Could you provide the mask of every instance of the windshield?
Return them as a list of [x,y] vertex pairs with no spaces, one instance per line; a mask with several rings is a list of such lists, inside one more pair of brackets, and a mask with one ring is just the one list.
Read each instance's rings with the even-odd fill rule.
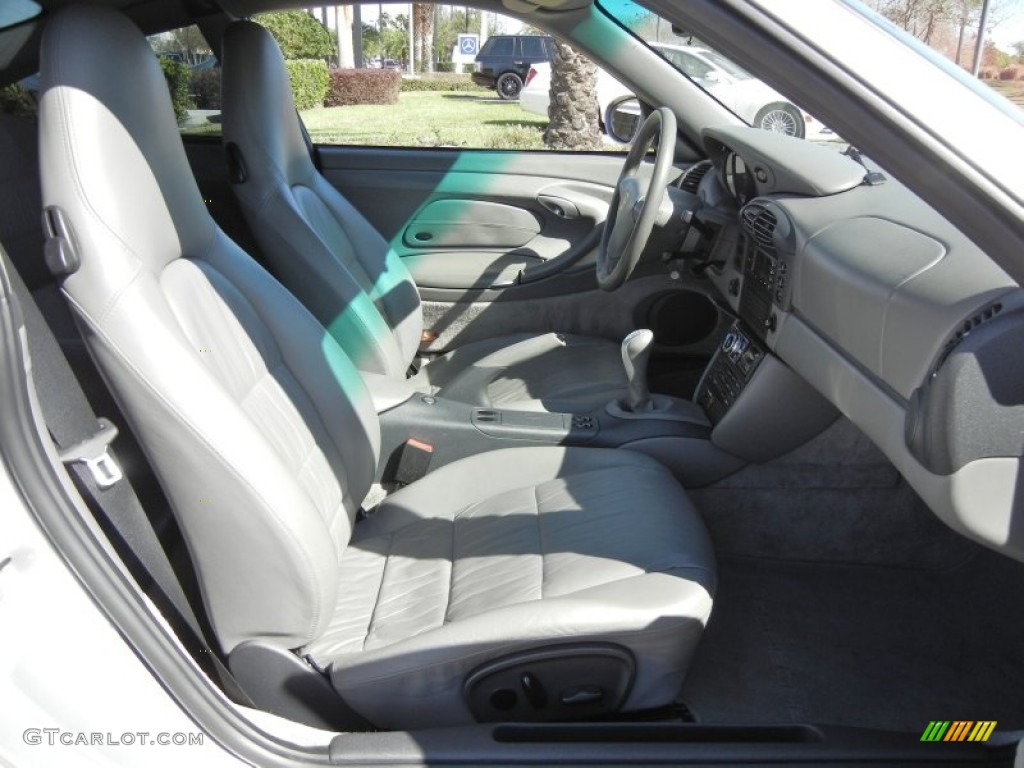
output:
[[0,29],[19,24],[36,17],[41,13],[41,7],[36,3],[31,0],[4,0],[0,5]]
[[717,52],[709,49],[705,53],[705,57],[718,68],[737,79],[748,79],[754,76],[738,65]]
[[[1019,108],[1024,105],[1024,0],[1008,0],[994,4],[996,12],[985,17],[981,0],[956,3],[955,14],[940,3],[917,3],[910,0],[867,0],[866,5],[851,1],[850,5],[883,29],[887,29],[943,69],[1019,118]],[[689,30],[683,29],[631,0],[598,0],[598,7],[656,52],[712,97],[750,125],[819,142],[842,142],[839,136],[801,105],[760,80],[757,68],[747,71]],[[904,61],[887,81],[893,94],[906,87],[913,93],[913,78],[897,76]],[[833,34],[842,39],[842,32],[815,26],[818,42]],[[821,7],[808,3],[804,14],[809,25]],[[988,88],[977,89],[978,81]],[[883,64],[875,59],[870,66]]]
[[842,140],[805,109],[758,79],[756,73],[749,72],[688,30],[681,29],[655,13],[630,0],[599,0],[599,7],[671,64],[679,71],[747,124],[764,129],[818,142],[837,143]]

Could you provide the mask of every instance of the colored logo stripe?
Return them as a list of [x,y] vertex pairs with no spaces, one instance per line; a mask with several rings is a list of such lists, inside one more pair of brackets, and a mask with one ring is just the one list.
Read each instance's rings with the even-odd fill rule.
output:
[[973,721],[954,721],[951,725],[943,741],[963,741],[970,729],[974,725]]
[[979,742],[988,741],[998,721],[930,721],[920,738],[921,742],[935,742],[939,741],[956,742],[970,741]]
[[988,740],[997,724],[997,721],[978,721],[968,737],[969,741],[983,742]]

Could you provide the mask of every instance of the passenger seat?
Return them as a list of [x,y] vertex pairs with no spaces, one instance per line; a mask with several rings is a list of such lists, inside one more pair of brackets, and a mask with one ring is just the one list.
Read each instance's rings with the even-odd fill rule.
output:
[[[409,272],[388,241],[316,170],[301,132],[281,51],[269,31],[252,21],[237,21],[226,30],[223,42],[223,136],[228,155],[236,170],[234,190],[266,262],[284,284],[310,309],[362,371],[404,380],[419,347],[423,321],[419,294]],[[627,384],[618,341],[555,332],[505,336],[464,345],[425,365],[413,381],[417,388],[452,400],[513,410],[588,412],[624,396]]]

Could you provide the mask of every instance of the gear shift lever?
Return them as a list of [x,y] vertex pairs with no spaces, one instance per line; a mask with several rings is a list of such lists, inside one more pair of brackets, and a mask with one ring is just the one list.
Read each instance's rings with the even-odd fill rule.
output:
[[644,411],[651,409],[651,400],[647,380],[647,368],[654,336],[653,332],[648,329],[638,329],[626,336],[621,345],[622,360],[629,383],[627,398],[622,404],[623,409],[630,412]]

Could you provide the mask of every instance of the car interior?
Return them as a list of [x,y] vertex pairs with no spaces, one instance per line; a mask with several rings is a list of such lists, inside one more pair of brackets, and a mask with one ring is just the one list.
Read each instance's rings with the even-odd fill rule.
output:
[[[39,73],[33,105],[0,113],[0,269],[25,317],[41,401],[55,384],[35,345],[52,344],[101,425],[85,442],[61,437],[60,408],[43,413],[53,441],[116,552],[196,664],[192,680],[224,707],[272,714],[257,727],[286,736],[303,726],[325,732],[331,759],[409,760],[401,733],[415,731],[418,760],[684,760],[835,756],[960,762],[1007,760],[1024,727],[1024,509],[1019,493],[1024,401],[1014,355],[1024,333],[1024,294],[1016,280],[936,208],[862,154],[747,126],[592,2],[479,2],[574,43],[636,89],[645,118],[627,154],[370,147],[312,143],[297,113],[280,47],[252,15],[290,5],[282,0],[39,0],[40,14],[0,30],[0,79],[8,84]],[[223,137],[181,136],[149,35],[197,23],[223,67]],[[142,551],[109,530],[104,496],[119,493],[141,506],[198,625],[199,643],[173,619]],[[998,721],[988,742],[919,745],[931,720]]]

